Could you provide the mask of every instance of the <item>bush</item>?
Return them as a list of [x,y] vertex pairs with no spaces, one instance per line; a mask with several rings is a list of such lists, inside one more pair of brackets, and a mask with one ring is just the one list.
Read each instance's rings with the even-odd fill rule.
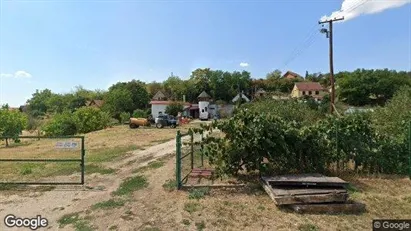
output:
[[110,121],[109,118],[108,114],[95,107],[80,107],[74,114],[74,119],[77,129],[78,133],[86,133],[103,129],[107,127]]
[[130,117],[130,114],[127,112],[124,112],[120,113],[120,123],[123,124],[129,121]]
[[165,113],[173,116],[177,116],[179,112],[182,112],[184,108],[184,106],[180,103],[175,102],[170,104],[166,107],[165,112]]
[[132,117],[137,118],[146,118],[148,115],[147,111],[141,109],[138,109],[134,110]]
[[[341,118],[330,116],[308,124],[313,119],[310,115],[307,119],[302,116],[303,121],[290,120],[290,117],[280,117],[274,114],[285,114],[282,108],[271,108],[275,113],[259,112],[255,110],[247,110],[243,107],[231,119],[224,121],[214,121],[208,128],[217,128],[226,135],[221,138],[209,137],[205,139],[205,154],[209,157],[210,164],[215,165],[217,175],[236,174],[243,170],[250,172],[257,171],[264,174],[307,173],[314,172],[325,173],[336,169],[329,166],[337,166],[337,170],[347,169],[371,173],[406,174],[408,166],[407,159],[408,155],[407,138],[393,139],[376,131],[373,127],[370,114],[365,113],[349,115]],[[298,114],[293,114],[296,110],[291,108],[291,118],[298,118]],[[353,169],[347,168],[353,163]]]
[[76,123],[72,115],[72,113],[68,112],[64,112],[60,114],[56,114],[43,128],[43,131],[49,136],[56,136],[73,135],[77,133]]

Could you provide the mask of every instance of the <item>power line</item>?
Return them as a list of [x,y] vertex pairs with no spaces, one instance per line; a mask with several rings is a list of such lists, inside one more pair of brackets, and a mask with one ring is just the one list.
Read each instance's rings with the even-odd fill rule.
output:
[[[306,38],[302,43],[300,47],[300,45],[296,46],[291,54],[286,60],[281,68],[282,69],[286,67],[300,55],[313,44],[318,37],[316,33],[316,29],[315,28],[318,24],[316,23],[310,30]],[[371,0],[363,0],[363,1],[350,7],[349,9],[345,10],[340,10],[341,13],[348,13],[356,9],[361,6],[370,1]]]

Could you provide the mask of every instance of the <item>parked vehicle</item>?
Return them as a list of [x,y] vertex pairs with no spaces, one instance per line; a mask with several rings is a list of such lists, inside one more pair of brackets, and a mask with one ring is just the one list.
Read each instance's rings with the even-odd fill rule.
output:
[[150,121],[148,119],[144,118],[130,118],[129,123],[129,127],[132,128],[138,128],[140,126],[146,126],[150,125]]
[[178,120],[173,117],[169,115],[165,114],[161,115],[159,115],[155,120],[155,124],[157,128],[162,128],[166,126],[170,126],[171,128],[175,128],[178,124]]

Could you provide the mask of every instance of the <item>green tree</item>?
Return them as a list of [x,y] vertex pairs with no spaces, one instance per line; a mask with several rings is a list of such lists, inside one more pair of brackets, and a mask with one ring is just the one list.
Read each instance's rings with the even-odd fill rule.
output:
[[168,79],[163,82],[163,84],[165,91],[164,93],[170,97],[172,101],[173,100],[177,100],[179,101],[183,99],[183,95],[185,94],[185,90],[184,81],[182,80],[177,76],[170,76]]
[[17,142],[18,140],[18,136],[22,133],[23,129],[27,126],[27,117],[22,113],[18,111],[11,111],[7,109],[0,109],[0,136],[5,137],[6,144],[6,148],[9,144],[8,139],[12,139]]
[[103,109],[110,113],[113,117],[119,120],[120,120],[120,113],[123,112],[131,112],[135,109],[132,97],[132,93],[128,90],[123,88],[114,88],[109,90],[105,97],[105,103],[103,107]]
[[48,110],[48,101],[53,95],[50,89],[45,89],[41,91],[37,90],[33,95],[32,93],[32,98],[27,101],[28,105],[28,112],[34,116],[40,116],[45,114]]
[[82,133],[86,133],[103,129],[107,127],[110,121],[106,118],[108,117],[104,115],[106,113],[95,107],[82,107],[77,110],[74,114],[74,120],[76,125],[77,131],[77,132]]
[[43,126],[43,130],[46,134],[48,136],[56,136],[73,135],[77,133],[76,123],[74,119],[74,117],[72,113],[68,111],[58,114],[54,115],[50,121]]
[[149,83],[146,85],[146,89],[148,93],[150,99],[154,97],[154,96],[158,91],[162,91],[164,90],[163,88],[163,84],[155,81],[154,81],[150,83]]
[[279,70],[277,69],[271,72],[267,73],[266,78],[268,80],[277,80],[281,78],[282,74],[283,73]]
[[109,92],[106,94],[111,94],[110,92],[114,90],[118,90],[127,91],[130,93],[132,102],[131,106],[129,108],[125,108],[121,111],[129,112],[131,114],[134,110],[139,108],[141,109],[146,107],[150,99],[149,96],[148,92],[147,92],[145,83],[137,80],[131,80],[133,81],[125,82],[120,82],[116,84],[115,84],[109,88]]
[[172,103],[167,106],[165,110],[165,113],[170,115],[177,116],[179,112],[182,112],[184,108],[184,106],[182,104],[178,103],[174,102],[176,103]]

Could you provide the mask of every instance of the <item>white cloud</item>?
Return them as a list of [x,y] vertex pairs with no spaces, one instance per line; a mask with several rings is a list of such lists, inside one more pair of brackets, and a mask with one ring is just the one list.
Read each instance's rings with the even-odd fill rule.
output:
[[16,71],[14,75],[14,78],[31,78],[32,76],[31,74],[25,71]]
[[[354,18],[363,14],[373,14],[381,12],[388,9],[400,7],[407,4],[411,3],[411,0],[367,0],[369,1],[363,0],[344,0],[342,4],[341,9],[338,11],[333,12],[330,16],[323,16],[320,20],[322,21],[334,18],[339,18],[343,16],[346,21]],[[342,22],[341,20],[337,22]]]
[[9,78],[13,77],[13,74],[1,73],[0,76],[0,78]]
[[249,64],[245,62],[241,62],[240,65],[242,67],[248,67],[249,65]]
[[31,78],[32,76],[31,74],[25,71],[17,71],[13,74],[7,73],[1,73],[0,76],[2,78],[13,78],[11,77],[18,78]]

